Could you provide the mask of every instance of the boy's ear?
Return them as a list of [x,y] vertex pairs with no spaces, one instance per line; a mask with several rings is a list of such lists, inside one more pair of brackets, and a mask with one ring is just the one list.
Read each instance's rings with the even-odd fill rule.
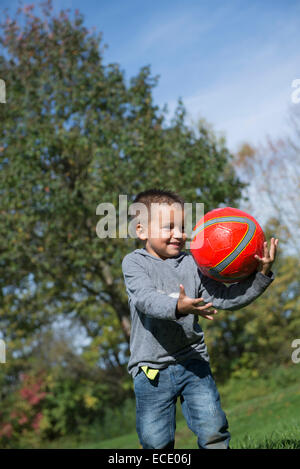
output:
[[144,242],[147,238],[146,232],[144,226],[140,223],[139,222],[136,226],[136,233],[139,239],[143,240]]

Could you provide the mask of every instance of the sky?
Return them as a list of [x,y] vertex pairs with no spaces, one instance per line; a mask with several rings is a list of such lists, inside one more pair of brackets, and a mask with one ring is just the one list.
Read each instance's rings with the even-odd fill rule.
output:
[[[150,65],[153,76],[160,75],[159,82],[153,93],[155,103],[162,107],[167,103],[171,116],[180,96],[187,110],[187,121],[193,126],[199,118],[204,118],[211,124],[218,135],[225,135],[229,149],[234,152],[242,142],[248,141],[254,145],[264,142],[267,135],[272,138],[281,138],[289,132],[288,121],[289,109],[296,105],[291,100],[293,80],[300,78],[300,0],[229,0],[225,1],[209,0],[155,0],[148,2],[136,0],[52,0],[55,11],[70,8],[72,12],[78,9],[84,16],[86,26],[103,32],[103,43],[109,45],[104,54],[104,63],[118,62],[128,80],[146,65]],[[0,0],[0,9],[8,7],[11,13],[15,12],[19,4],[18,0]],[[23,6],[32,3],[36,5],[40,2],[23,2]]]

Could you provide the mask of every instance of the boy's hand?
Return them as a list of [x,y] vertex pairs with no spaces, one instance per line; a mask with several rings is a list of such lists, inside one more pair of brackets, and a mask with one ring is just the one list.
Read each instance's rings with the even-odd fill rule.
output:
[[257,255],[253,256],[259,261],[259,265],[257,269],[257,270],[265,275],[266,275],[270,272],[271,268],[276,256],[276,252],[278,244],[278,240],[276,237],[276,239],[272,237],[271,240],[270,253],[268,250],[268,244],[266,240],[264,243],[264,257],[261,258]]
[[186,295],[184,287],[181,283],[180,285],[180,293],[177,304],[177,311],[181,314],[192,314],[199,315],[209,320],[213,320],[212,314],[217,314],[217,310],[211,309],[212,303],[208,303],[199,307],[199,303],[203,303],[203,298],[191,298]]

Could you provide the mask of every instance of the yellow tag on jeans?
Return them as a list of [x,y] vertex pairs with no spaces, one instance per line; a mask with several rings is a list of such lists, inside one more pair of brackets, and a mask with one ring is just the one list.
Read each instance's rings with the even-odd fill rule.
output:
[[143,366],[141,367],[144,372],[149,379],[154,380],[156,376],[159,372],[159,370],[157,369],[152,369],[147,366]]

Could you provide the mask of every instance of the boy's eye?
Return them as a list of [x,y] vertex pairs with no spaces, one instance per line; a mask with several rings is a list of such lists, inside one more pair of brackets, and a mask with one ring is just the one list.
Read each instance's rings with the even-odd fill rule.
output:
[[[167,225],[163,226],[163,229],[168,229],[169,230],[174,228],[174,226],[172,225]],[[182,226],[181,231],[184,232],[184,226]]]

